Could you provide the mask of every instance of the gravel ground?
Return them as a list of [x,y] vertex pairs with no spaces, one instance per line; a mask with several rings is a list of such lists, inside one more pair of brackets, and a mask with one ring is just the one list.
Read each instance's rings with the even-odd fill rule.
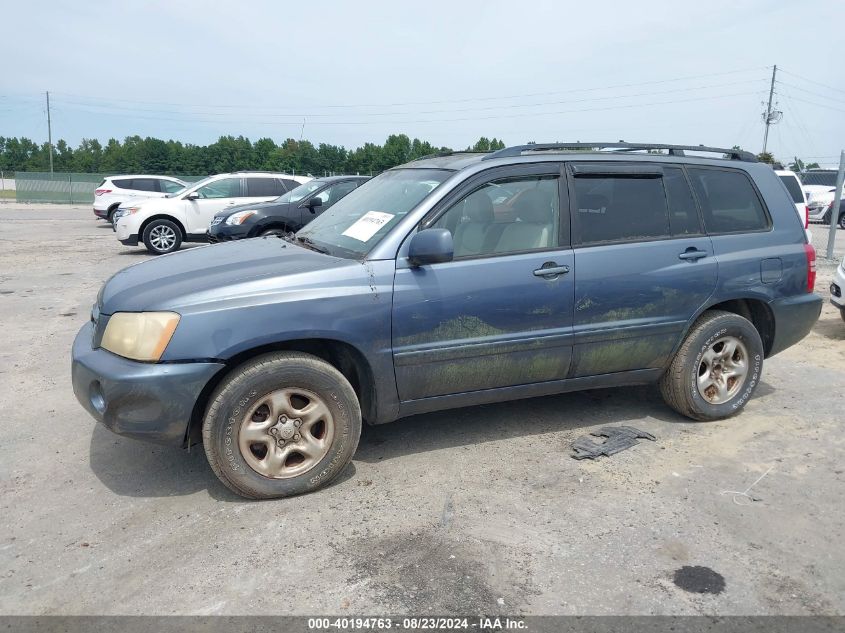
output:
[[[842,394],[845,387],[845,324],[829,304],[806,341],[766,362],[762,382],[743,414],[729,421],[693,424],[668,410],[653,387],[592,391],[413,417],[366,430],[352,466],[330,487],[314,494],[272,502],[246,502],[232,495],[214,478],[201,452],[162,448],[118,437],[98,426],[73,398],[68,361],[73,336],[86,320],[100,284],[115,271],[149,257],[144,250],[122,247],[104,223],[95,221],[89,207],[0,204],[0,386],[6,451],[0,466],[0,614],[356,614],[360,613],[659,614],[845,614],[845,580]],[[571,441],[606,424],[631,424],[659,438],[596,462],[569,459]],[[835,264],[820,263],[817,289],[825,296]],[[822,250],[827,233],[816,226],[814,243]],[[723,491],[742,491],[765,474],[744,498]],[[845,231],[839,231],[838,256],[845,252]]]

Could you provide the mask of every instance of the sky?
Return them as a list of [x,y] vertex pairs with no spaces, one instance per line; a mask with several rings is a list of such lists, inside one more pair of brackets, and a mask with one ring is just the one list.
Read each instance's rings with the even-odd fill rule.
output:
[[840,0],[764,0],[541,2],[461,0],[322,2],[239,1],[234,3],[148,0],[129,3],[30,0],[4,3],[0,59],[0,136],[24,136],[40,142],[47,140],[45,92],[50,90],[53,137],[77,145],[83,137],[107,140],[136,134],[205,145],[226,134],[282,140],[292,138],[355,147],[401,132],[439,145],[462,149],[482,136],[501,138],[506,143],[619,140],[762,149],[765,106],[774,65],[778,65],[774,101],[783,118],[770,129],[768,148],[780,160],[803,159],[836,166],[845,143],[845,66],[841,47],[845,30],[845,3]]

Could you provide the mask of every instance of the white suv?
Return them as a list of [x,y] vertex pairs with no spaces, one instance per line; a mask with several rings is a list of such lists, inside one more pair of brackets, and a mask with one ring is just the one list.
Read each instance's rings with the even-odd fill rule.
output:
[[[829,211],[834,198],[836,189],[837,170],[825,169],[811,169],[802,173],[803,189],[807,197],[809,214],[809,221],[814,222],[821,222],[827,224],[831,221]],[[845,193],[845,186],[842,191]]]
[[163,254],[178,250],[183,242],[207,242],[206,232],[214,215],[230,206],[269,201],[312,179],[308,177],[262,172],[239,172],[212,176],[187,187],[171,197],[143,200],[136,204],[121,206],[114,215],[114,227],[118,240],[125,245],[135,246],[142,242],[152,254]]
[[113,222],[113,216],[118,207],[125,203],[135,201],[142,198],[160,198],[179,191],[185,187],[186,183],[177,178],[166,176],[140,175],[123,175],[106,177],[95,190],[93,209],[95,215],[99,218]]
[[802,188],[802,183],[798,176],[795,172],[788,170],[774,170],[785,186],[791,197],[795,206],[799,218],[805,230],[805,234],[808,243],[812,243],[812,234],[809,228],[809,208],[807,204],[806,194]]

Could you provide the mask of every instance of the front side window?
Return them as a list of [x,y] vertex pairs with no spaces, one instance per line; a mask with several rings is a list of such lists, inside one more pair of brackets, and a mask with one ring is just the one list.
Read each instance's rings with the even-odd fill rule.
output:
[[366,182],[344,197],[297,233],[297,237],[311,241],[314,245],[336,256],[355,258],[362,257],[369,253],[396,224],[418,205],[454,172],[450,170],[405,168],[389,170]]
[[298,185],[293,189],[281,196],[277,201],[281,203],[294,203],[298,202],[307,196],[325,185],[324,181],[313,180],[304,184]]
[[316,197],[322,201],[324,209],[332,205],[356,188],[357,183],[353,181],[349,181],[347,182],[343,182],[330,186],[316,194]]
[[558,178],[554,176],[533,176],[492,181],[477,189],[453,205],[430,226],[437,228],[445,228],[453,234],[454,258],[474,257],[548,249],[558,245],[559,207]]
[[619,241],[641,241],[664,238],[670,235],[669,215],[662,177],[634,177],[626,175],[591,175],[574,177],[576,225],[580,244],[589,244]]
[[161,191],[170,194],[176,193],[180,191],[186,187],[180,183],[173,181],[163,179],[158,182],[160,182]]
[[267,178],[249,177],[246,179],[247,189],[247,195],[250,197],[278,197],[286,191],[285,187],[277,178]]
[[239,197],[241,196],[240,183],[240,178],[224,178],[206,184],[198,188],[197,191],[201,199],[213,199]]
[[718,234],[765,230],[770,226],[768,217],[748,177],[742,172],[735,170],[689,168],[688,172],[701,205],[706,231],[711,234]]

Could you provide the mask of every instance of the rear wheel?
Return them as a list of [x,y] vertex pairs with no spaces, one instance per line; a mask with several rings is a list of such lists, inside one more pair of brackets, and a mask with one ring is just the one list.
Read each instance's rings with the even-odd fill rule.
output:
[[150,252],[157,255],[173,252],[179,249],[181,245],[182,239],[181,228],[170,220],[164,219],[156,219],[149,223],[145,228],[142,235],[143,243]]
[[308,492],[324,486],[342,472],[356,450],[361,430],[361,415],[358,399],[348,380],[334,367],[312,355],[295,352],[266,354],[236,369],[221,384],[212,396],[203,423],[204,447],[210,466],[222,483],[241,496],[254,499],[277,498]]
[[764,353],[761,338],[753,324],[741,316],[727,312],[714,310],[706,312],[696,321],[660,382],[661,392],[666,403],[682,415],[697,420],[713,420],[729,417],[741,411],[750,398],[760,379]]
[[119,206],[120,205],[113,205],[112,207],[108,209],[107,215],[107,219],[109,223],[114,224],[114,215],[117,210]]
[[840,228],[845,229],[845,213],[844,213],[840,215],[838,224]]

